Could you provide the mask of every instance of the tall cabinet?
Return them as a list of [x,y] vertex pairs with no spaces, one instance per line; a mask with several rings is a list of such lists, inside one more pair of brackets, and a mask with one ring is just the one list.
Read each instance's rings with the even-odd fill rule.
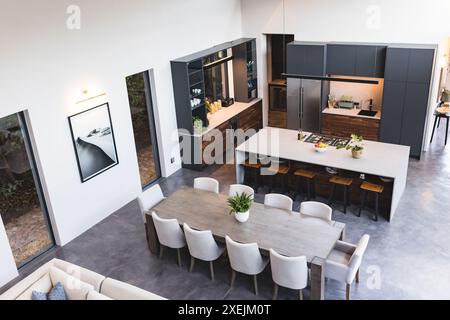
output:
[[382,115],[380,127],[380,140],[384,142],[407,145],[411,148],[410,152],[411,156],[420,158],[423,143],[423,139],[430,91],[430,84],[432,76],[436,47],[434,46],[408,46],[388,46],[386,54],[385,79],[383,93]]

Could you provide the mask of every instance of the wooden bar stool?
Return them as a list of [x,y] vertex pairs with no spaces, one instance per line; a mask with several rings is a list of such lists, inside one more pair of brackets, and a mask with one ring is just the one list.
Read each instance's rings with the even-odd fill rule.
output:
[[364,208],[365,202],[367,196],[367,192],[371,192],[374,193],[375,197],[375,215],[373,218],[374,221],[378,221],[380,196],[384,189],[384,186],[371,183],[364,181],[361,185],[360,187],[363,191],[361,203],[358,214],[358,218],[359,216],[360,218],[361,212]]
[[258,162],[259,163],[252,163],[248,160],[247,160],[242,164],[244,168],[244,184],[246,184],[247,173],[250,172],[253,174],[253,187],[257,193],[257,191],[259,186],[259,180],[260,170],[262,166],[262,164]]
[[343,186],[344,195],[344,199],[343,206],[344,204],[343,213],[346,213],[347,206],[350,205],[349,193],[350,185],[352,184],[353,180],[354,179],[344,177],[334,176],[329,179],[329,181],[332,185],[332,187],[329,200],[329,205],[331,206],[333,202],[334,198],[335,189],[337,185]]
[[446,119],[446,125],[445,142],[445,146],[447,143],[447,139],[449,128],[450,114],[448,113],[450,110],[448,107],[438,107],[435,112],[435,119],[431,136],[430,143],[434,140],[433,139],[436,127],[439,128],[440,122],[442,118]]
[[316,197],[315,184],[316,173],[308,170],[302,169],[298,169],[292,174],[296,177],[297,181],[297,190],[299,195],[301,196],[302,192],[303,181],[306,181],[307,187],[307,199],[308,201]]
[[269,176],[270,178],[270,188],[269,192],[272,192],[273,188],[274,188],[277,177],[280,177],[281,181],[281,185],[282,189],[281,193],[286,193],[288,181],[288,174],[290,171],[290,167],[288,162],[284,160],[280,160],[282,161],[275,161],[279,163],[278,164],[277,166],[271,166],[267,167],[267,170],[273,174]]

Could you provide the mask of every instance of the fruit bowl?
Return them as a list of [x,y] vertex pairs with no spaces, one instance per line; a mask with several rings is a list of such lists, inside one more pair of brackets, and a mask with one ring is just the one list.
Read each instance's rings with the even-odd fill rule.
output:
[[316,143],[314,146],[315,151],[321,153],[325,152],[327,149],[328,145],[324,143]]

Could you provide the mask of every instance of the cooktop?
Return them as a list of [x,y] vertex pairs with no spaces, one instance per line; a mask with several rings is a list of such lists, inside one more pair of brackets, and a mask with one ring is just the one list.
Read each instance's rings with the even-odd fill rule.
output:
[[340,146],[344,147],[350,142],[349,138],[336,137],[327,135],[316,134],[312,133],[307,137],[304,141],[308,143],[317,143],[321,142],[327,144],[327,145],[336,147]]

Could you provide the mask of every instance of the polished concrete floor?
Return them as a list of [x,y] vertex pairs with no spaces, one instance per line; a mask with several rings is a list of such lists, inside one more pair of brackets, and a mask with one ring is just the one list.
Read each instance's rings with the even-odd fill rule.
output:
[[[333,219],[347,224],[347,241],[356,242],[365,232],[372,236],[362,266],[360,284],[352,286],[352,299],[450,299],[450,144],[446,150],[443,146],[443,130],[440,131],[429,151],[424,154],[421,161],[410,160],[407,187],[392,223],[382,220],[374,223],[367,214],[358,218],[351,213],[356,211],[355,205],[346,215],[334,210]],[[230,292],[229,287],[230,272],[226,258],[217,262],[215,282],[210,281],[207,263],[198,263],[193,273],[188,273],[189,254],[183,250],[183,265],[180,269],[176,263],[176,253],[168,251],[162,260],[148,252],[142,219],[134,200],[65,246],[51,251],[21,271],[24,276],[38,265],[56,256],[111,277],[127,282],[171,299],[270,299],[272,295],[272,280],[268,267],[260,278],[260,295],[254,296],[252,289],[252,278],[239,275],[235,287]],[[218,167],[211,167],[201,173],[182,169],[167,179],[161,179],[160,184],[165,194],[169,195],[183,185],[191,185],[196,176],[210,176],[218,179],[221,184],[220,191],[226,193],[229,184],[234,182],[234,166],[227,165]],[[345,285],[329,279],[326,283],[326,299],[345,299]],[[279,299],[297,299],[298,293],[282,288],[279,294]],[[264,194],[257,194],[256,201],[262,201]],[[306,289],[305,298],[309,299],[309,293]],[[295,208],[300,204],[296,201]]]

